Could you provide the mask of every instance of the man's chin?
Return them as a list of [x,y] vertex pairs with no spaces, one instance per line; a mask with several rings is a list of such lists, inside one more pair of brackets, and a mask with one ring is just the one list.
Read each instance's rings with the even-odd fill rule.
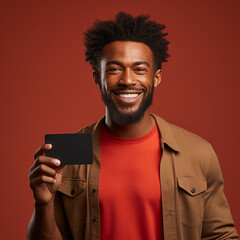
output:
[[116,108],[116,112],[117,110],[119,114],[127,116],[135,115],[139,112],[139,108],[132,109],[131,107],[126,107],[128,108],[122,109]]
[[145,113],[140,111],[128,112],[115,112],[111,111],[110,110],[109,115],[111,119],[115,124],[122,125],[128,125],[133,124],[138,122],[143,118],[144,114]]

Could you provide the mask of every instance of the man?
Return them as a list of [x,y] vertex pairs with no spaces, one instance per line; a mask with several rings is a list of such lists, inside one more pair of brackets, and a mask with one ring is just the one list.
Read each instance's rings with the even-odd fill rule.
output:
[[211,239],[238,239],[227,201],[223,192],[223,179],[217,157],[209,143],[197,136],[183,129],[168,123],[161,118],[148,112],[152,101],[154,90],[161,82],[161,65],[167,58],[168,41],[164,38],[167,34],[162,32],[164,26],[148,20],[148,17],[142,16],[134,18],[130,15],[121,12],[116,16],[116,20],[104,22],[98,21],[85,34],[86,60],[90,62],[93,68],[93,78],[100,90],[106,107],[105,117],[96,123],[82,129],[79,133],[89,132],[93,134],[93,145],[94,157],[92,165],[86,165],[62,166],[59,160],[51,158],[45,156],[45,152],[50,149],[52,145],[44,145],[35,154],[35,161],[30,170],[29,178],[35,201],[35,210],[28,228],[28,239],[79,239],[104,240],[110,239],[119,240],[125,239],[148,240],[164,239],[169,240],[177,239],[186,240]]

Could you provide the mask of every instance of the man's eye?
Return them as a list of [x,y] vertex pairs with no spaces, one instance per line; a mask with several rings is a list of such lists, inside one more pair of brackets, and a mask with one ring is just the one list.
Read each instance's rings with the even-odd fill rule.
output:
[[136,70],[134,71],[143,73],[147,71],[147,69],[139,67],[134,69]]
[[121,71],[121,69],[117,67],[112,67],[108,69],[107,68],[107,72],[113,73],[117,73]]

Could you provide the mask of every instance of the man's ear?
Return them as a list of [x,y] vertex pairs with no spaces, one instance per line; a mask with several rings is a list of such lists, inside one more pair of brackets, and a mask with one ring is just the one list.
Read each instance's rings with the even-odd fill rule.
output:
[[100,88],[101,84],[101,82],[99,81],[101,81],[99,72],[97,72],[99,71],[94,69],[92,72],[93,76],[94,83]]
[[156,87],[160,84],[162,76],[162,72],[161,69],[157,69],[154,75],[154,88],[158,88]]

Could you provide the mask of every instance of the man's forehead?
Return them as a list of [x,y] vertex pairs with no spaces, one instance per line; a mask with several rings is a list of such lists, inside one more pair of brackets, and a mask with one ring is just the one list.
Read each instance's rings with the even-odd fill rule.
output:
[[145,44],[140,42],[126,41],[116,41],[108,44],[104,47],[101,62],[106,65],[108,63],[114,61],[130,63],[142,62],[146,62],[150,65],[154,64],[153,63],[153,55],[151,49]]

